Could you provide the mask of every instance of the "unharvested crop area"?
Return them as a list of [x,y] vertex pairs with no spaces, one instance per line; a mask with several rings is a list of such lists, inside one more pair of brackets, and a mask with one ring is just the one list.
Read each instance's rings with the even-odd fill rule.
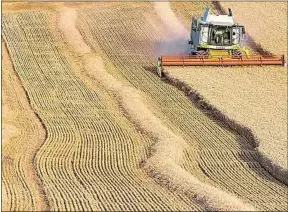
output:
[[[244,24],[247,28],[249,35],[263,48],[275,54],[285,54],[287,59],[287,22],[288,2],[261,2],[261,8],[258,2],[245,2],[244,4],[239,2],[222,2],[221,4],[223,8],[231,8],[234,12],[235,17],[237,22]],[[254,11],[248,13],[249,10]]]
[[[259,139],[260,143],[259,149],[275,163],[287,171],[287,67],[242,67],[228,68],[202,67],[192,68],[186,67],[184,68],[167,68],[166,70],[170,76],[183,81],[195,91],[198,91],[206,100],[228,116],[242,125],[249,127]],[[248,33],[254,40],[251,47],[256,51],[266,50],[276,54],[287,54],[287,2],[279,2],[274,4],[270,2],[263,2],[259,8],[259,3],[253,2],[246,2],[245,4],[237,2],[224,2],[220,4],[224,8],[232,8],[236,19],[240,23],[245,25]],[[188,21],[188,15],[192,15],[191,11],[189,12],[182,9],[178,14],[182,18],[183,22]],[[185,8],[185,3],[178,3],[179,8]],[[248,13],[248,8],[257,12],[253,13]],[[261,46],[260,49],[255,46],[255,42]],[[186,29],[191,26],[186,24]],[[248,44],[252,41],[250,37]],[[274,15],[277,10],[277,17]],[[269,30],[264,29],[269,28]]]
[[[21,97],[27,106],[18,111],[23,118],[32,117],[31,126],[39,126],[31,134],[31,140],[4,134],[4,141],[7,148],[3,150],[6,157],[31,155],[27,149],[16,149],[17,145],[32,144],[39,144],[29,160],[33,166],[26,167],[24,160],[15,159],[9,162],[4,160],[3,185],[5,210],[44,210],[57,211],[112,210],[116,211],[157,210],[181,211],[202,210],[285,210],[287,203],[287,186],[270,175],[258,162],[258,154],[250,140],[227,128],[207,116],[193,104],[182,91],[166,82],[159,79],[155,73],[155,53],[158,47],[166,43],[170,44],[174,41],[167,39],[167,24],[159,13],[163,12],[162,8],[173,13],[165,3],[161,8],[157,3],[139,2],[121,2],[117,3],[91,3],[87,4],[65,3],[51,9],[35,11],[27,9],[18,12],[14,9],[3,14],[3,35],[8,51],[5,57],[10,61],[9,75],[18,76],[19,89],[23,91],[11,101],[4,97],[3,102],[10,107]],[[11,165],[34,173],[35,179],[27,178],[24,173],[22,182],[10,176],[19,176],[9,172]],[[3,126],[15,132],[27,125],[3,119]],[[14,86],[8,86],[13,82],[11,77],[5,77],[5,93],[13,92]],[[196,7],[203,8],[202,3],[197,3]],[[178,23],[175,17],[168,19]],[[174,5],[171,10],[182,7]],[[13,141],[16,146],[8,145]]]
[[192,69],[188,68],[167,68],[166,70],[170,76],[182,80],[193,89],[198,91],[209,103],[217,108],[231,118],[238,121],[241,125],[249,127],[259,139],[260,143],[259,149],[275,162],[287,169],[287,78],[287,71],[285,67],[250,67],[246,68],[242,67],[232,68],[195,68]]

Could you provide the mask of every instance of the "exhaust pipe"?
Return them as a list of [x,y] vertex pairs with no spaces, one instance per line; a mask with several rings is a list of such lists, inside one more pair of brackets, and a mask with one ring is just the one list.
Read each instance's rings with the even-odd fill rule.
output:
[[231,8],[228,8],[228,16],[233,16]]

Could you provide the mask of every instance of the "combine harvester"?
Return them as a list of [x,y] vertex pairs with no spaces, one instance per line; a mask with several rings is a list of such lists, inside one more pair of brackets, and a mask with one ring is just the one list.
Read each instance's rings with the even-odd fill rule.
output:
[[159,76],[162,77],[163,67],[166,66],[229,66],[258,65],[281,65],[285,66],[285,62],[284,55],[268,55],[254,54],[249,48],[245,47],[245,30],[244,26],[235,24],[231,9],[229,8],[229,15],[213,15],[209,14],[210,10],[208,7],[200,20],[195,17],[192,18],[191,30],[189,43],[191,47],[190,53],[186,55],[163,55],[157,59],[157,71]]

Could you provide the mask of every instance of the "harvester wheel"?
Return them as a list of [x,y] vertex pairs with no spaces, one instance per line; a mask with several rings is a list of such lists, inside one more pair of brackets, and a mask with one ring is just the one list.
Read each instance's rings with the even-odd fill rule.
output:
[[207,55],[208,53],[208,52],[204,50],[199,50],[201,51],[197,51],[196,54],[197,55]]
[[162,67],[157,67],[157,73],[160,78],[162,77]]
[[157,73],[160,78],[162,77],[162,62],[161,57],[158,57],[157,64]]
[[233,51],[232,54],[234,56],[243,56],[243,52],[239,51]]

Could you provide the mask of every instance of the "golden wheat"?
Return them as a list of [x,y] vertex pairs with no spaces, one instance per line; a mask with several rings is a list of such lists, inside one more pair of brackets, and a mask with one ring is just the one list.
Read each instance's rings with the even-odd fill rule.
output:
[[237,121],[241,124],[250,128],[260,140],[260,149],[264,152],[272,159],[283,167],[287,167],[287,163],[286,159],[287,155],[287,138],[286,134],[287,130],[287,102],[287,73],[284,67],[247,67],[221,68],[217,67],[211,68],[196,67],[192,68],[187,67],[185,68],[167,68],[166,70],[171,77],[177,78],[185,82],[191,87],[201,93],[203,97],[229,117]]
[[[233,210],[237,204],[246,207],[242,202],[249,203],[260,210],[284,210],[287,205],[287,187],[276,180],[257,163],[258,157],[254,144],[244,137],[224,127],[215,120],[209,118],[202,112],[178,89],[160,80],[155,73],[155,53],[158,45],[166,41],[167,27],[164,20],[159,17],[152,3],[91,3],[78,6],[77,2],[70,5],[79,10],[78,17],[75,10],[60,9],[58,19],[49,12],[32,12],[5,14],[3,18],[3,33],[15,68],[29,97],[32,107],[44,124],[47,134],[45,143],[37,154],[35,164],[39,175],[51,210],[176,210],[194,210],[225,209]],[[3,177],[3,185],[4,201],[14,200],[7,204],[10,208],[23,210],[31,209],[31,199],[35,198],[36,194],[20,196],[28,192],[29,188],[19,195],[17,189],[24,185],[18,186],[16,178]],[[10,166],[6,166],[5,176],[19,176],[25,180],[24,171],[19,170],[15,175]],[[229,192],[240,198],[241,202],[234,198],[228,203]],[[7,124],[6,133],[13,130],[17,135],[17,129]],[[184,7],[172,3],[172,8],[182,11]],[[68,46],[56,29],[56,23],[68,44]],[[29,207],[23,208],[23,200],[30,202]],[[226,196],[218,203],[219,194]],[[143,116],[139,115],[143,108],[147,108]],[[67,47],[71,47],[75,53],[68,52]],[[206,5],[194,3],[201,8]],[[134,124],[141,128],[141,134]],[[7,164],[12,163],[7,156]],[[80,42],[83,37],[86,44]],[[29,180],[28,187],[33,184]]]

